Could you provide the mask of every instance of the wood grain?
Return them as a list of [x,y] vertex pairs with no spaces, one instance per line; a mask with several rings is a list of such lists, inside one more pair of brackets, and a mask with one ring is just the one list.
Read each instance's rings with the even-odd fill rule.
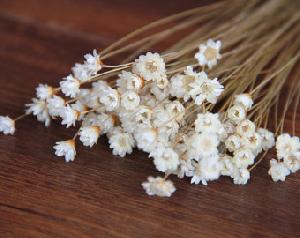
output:
[[[101,139],[96,147],[90,150],[79,146],[77,159],[72,163],[66,163],[60,158],[53,156],[52,145],[58,140],[71,138],[72,132],[55,123],[49,128],[45,128],[33,118],[29,117],[19,123],[16,136],[0,136],[0,237],[225,237],[300,237],[299,174],[290,175],[285,183],[273,183],[267,174],[268,160],[272,155],[254,170],[250,183],[246,186],[235,186],[228,178],[223,178],[206,186],[191,186],[188,180],[173,179],[178,190],[173,197],[167,199],[147,196],[140,185],[148,176],[157,174],[151,162],[144,153],[137,151],[123,159],[112,156],[105,139]],[[43,82],[56,85],[60,78],[67,74],[72,64],[80,59],[83,53],[95,48],[103,47],[124,34],[152,20],[198,5],[199,1],[157,1],[130,1],[112,0],[44,1],[32,0],[24,1],[0,0],[0,115],[16,116],[23,111],[23,106],[33,95],[34,89],[39,82]],[[300,122],[296,124],[298,136]],[[288,122],[292,118],[289,112]]]

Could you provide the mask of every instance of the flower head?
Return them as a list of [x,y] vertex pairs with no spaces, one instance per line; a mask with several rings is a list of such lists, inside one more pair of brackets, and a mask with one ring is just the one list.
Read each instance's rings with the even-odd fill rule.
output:
[[300,151],[300,143],[299,138],[295,136],[293,137],[292,137],[288,134],[282,134],[277,137],[276,147],[277,151],[277,156],[279,159],[284,158],[288,156],[294,155]]
[[240,105],[244,107],[247,112],[250,108],[251,110],[252,104],[253,106],[253,101],[250,95],[248,94],[241,94],[236,96],[235,97],[234,104],[236,105]]
[[113,155],[117,155],[121,157],[123,157],[127,154],[131,154],[135,145],[135,141],[132,135],[133,134],[122,132],[123,131],[117,132],[118,131],[114,132],[113,132],[109,139],[110,148],[114,150],[112,150]]
[[65,96],[69,96],[73,98],[79,93],[80,89],[80,82],[76,79],[70,74],[65,78],[64,79],[64,80],[60,82],[60,86],[61,90],[65,95]]
[[96,126],[85,126],[81,127],[79,132],[80,138],[79,138],[81,142],[82,142],[84,146],[88,146],[91,147],[95,144],[96,144],[98,139],[100,135],[100,131],[101,131],[100,127]]
[[166,180],[163,178],[159,177],[153,178],[155,177],[148,177],[148,181],[147,182],[143,182],[142,185],[144,189],[148,195],[155,195],[163,197],[170,197],[176,190],[176,189],[173,184],[170,180]]
[[40,100],[44,100],[52,96],[53,94],[53,88],[49,86],[46,84],[39,84],[37,88],[36,87],[36,92],[37,98],[42,99]]
[[5,135],[9,134],[13,135],[15,132],[15,120],[12,119],[7,116],[6,117],[2,116],[0,116],[0,132],[4,133]]
[[56,142],[56,144],[53,148],[55,149],[55,155],[58,156],[64,156],[66,162],[73,161],[74,161],[75,156],[76,154],[75,145],[75,141],[73,140],[67,140],[69,141],[64,141]]
[[127,110],[133,110],[137,108],[140,102],[140,98],[138,94],[136,92],[132,91],[128,91],[123,94],[122,93],[121,99],[121,103],[122,107],[123,107]]
[[228,115],[227,115],[231,122],[235,124],[239,124],[242,120],[246,118],[246,112],[243,106],[239,105],[233,105],[228,111]]
[[75,126],[75,123],[78,118],[79,118],[80,114],[79,112],[73,109],[72,108],[70,105],[66,105],[60,112],[60,116],[62,119],[61,125],[66,125],[67,128],[71,126]]
[[209,39],[206,44],[203,44],[199,45],[199,53],[198,51],[195,55],[195,57],[198,61],[200,66],[204,66],[206,65],[210,68],[211,68],[217,64],[217,60],[222,58],[219,52],[221,47],[221,41],[214,41],[211,39]]
[[268,172],[271,177],[272,177],[273,181],[277,182],[278,181],[285,181],[285,177],[289,175],[290,173],[289,169],[286,166],[283,162],[278,162],[277,160],[273,159],[271,159],[270,162],[270,168]]
[[200,113],[197,115],[197,119],[195,121],[195,131],[198,132],[202,132],[213,133],[218,134],[222,132],[223,128],[222,123],[220,122],[218,114],[208,112],[206,113]]
[[178,167],[179,163],[179,158],[177,153],[171,148],[165,148],[161,155],[157,156],[154,157],[154,163],[158,171],[164,172],[169,171],[176,171]]
[[31,113],[36,116],[38,121],[43,122],[47,128],[49,126],[51,121],[47,106],[47,104],[45,100],[40,100],[36,98],[33,98],[31,104],[26,104],[25,106],[27,107],[26,112],[27,114],[31,114]]
[[165,63],[163,59],[158,53],[153,53],[149,52],[145,54],[147,55],[142,55],[137,59],[136,59],[132,69],[134,73],[138,75],[147,81],[155,81],[160,78],[164,76],[166,71],[165,68]]
[[59,115],[61,111],[64,107],[65,105],[65,101],[62,97],[54,95],[54,96],[51,97],[47,99],[47,106],[49,114],[49,115],[54,117],[59,116]]

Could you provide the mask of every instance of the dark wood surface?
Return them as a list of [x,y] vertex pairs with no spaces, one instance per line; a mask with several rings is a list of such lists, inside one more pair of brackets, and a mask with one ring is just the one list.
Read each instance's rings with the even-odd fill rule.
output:
[[[299,174],[294,174],[288,177],[286,183],[273,183],[267,174],[269,157],[253,171],[251,182],[246,186],[235,186],[228,178],[223,178],[206,186],[190,185],[188,180],[173,179],[178,190],[171,198],[150,197],[145,194],[140,184],[147,176],[156,174],[154,167],[146,155],[138,151],[123,159],[112,156],[105,139],[101,139],[97,146],[90,150],[79,146],[77,159],[72,163],[66,163],[60,158],[54,156],[52,146],[56,141],[70,138],[74,131],[67,130],[54,122],[50,128],[45,128],[30,116],[19,123],[15,136],[0,136],[0,237],[239,237],[300,237],[300,194],[299,190],[300,178]],[[155,19],[199,5],[201,1],[191,0],[154,1],[92,0],[54,0],[50,1],[34,0],[0,0],[0,115],[18,116],[23,110],[23,104],[29,101],[37,84],[41,82],[57,85],[59,79],[66,75],[73,63],[80,60],[83,54],[94,48],[104,47],[121,36]],[[299,122],[297,126],[297,134],[300,135]]]

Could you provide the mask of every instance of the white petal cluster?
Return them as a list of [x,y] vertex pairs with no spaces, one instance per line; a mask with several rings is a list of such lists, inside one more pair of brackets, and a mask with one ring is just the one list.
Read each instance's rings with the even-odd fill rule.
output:
[[40,85],[36,88],[36,92],[37,98],[38,98],[42,100],[44,100],[52,96],[53,94],[53,88],[49,86],[46,84],[38,84]]
[[79,118],[80,114],[79,112],[73,109],[72,108],[70,105],[66,105],[60,112],[60,115],[59,115],[62,119],[61,125],[66,125],[67,128],[71,126],[75,126],[75,123],[78,118]]
[[134,73],[138,75],[142,78],[147,81],[155,81],[165,76],[166,71],[165,67],[165,63],[163,59],[158,53],[153,53],[149,52],[145,54],[147,55],[142,55],[137,59],[136,59],[132,69]]
[[123,132],[121,128],[117,131],[115,130],[109,137],[109,141],[110,147],[112,150],[113,155],[117,155],[118,156],[123,157],[127,154],[131,154],[135,145],[135,141],[131,133],[129,133]]
[[148,177],[148,181],[141,184],[148,195],[156,195],[162,197],[170,197],[176,190],[176,189],[173,184],[170,180],[166,180],[163,178],[159,177],[153,178],[155,177]]
[[288,135],[290,134],[285,133],[280,135],[277,138],[276,144],[277,156],[277,160],[273,159],[270,161],[270,165],[269,174],[275,182],[280,181],[285,181],[286,175],[287,177],[290,173],[294,173],[297,172],[300,168],[300,142],[299,137],[293,136]]
[[55,149],[55,155],[60,156],[64,156],[66,162],[73,161],[74,161],[76,153],[75,146],[75,141],[73,140],[67,140],[69,141],[64,141],[56,142],[56,144],[53,148]]
[[211,68],[216,65],[218,60],[221,59],[221,56],[219,52],[221,47],[221,41],[214,41],[211,39],[209,39],[206,44],[200,44],[199,47],[199,53],[198,51],[195,55],[195,57],[198,61],[200,66],[206,66],[206,65],[210,68]]
[[76,79],[72,76],[74,75],[69,75],[60,82],[60,86],[61,90],[64,94],[66,96],[68,96],[74,98],[80,91],[80,82]]
[[9,134],[13,135],[15,132],[15,121],[7,116],[6,117],[2,116],[0,116],[0,132],[1,132],[6,135]]
[[60,115],[61,110],[63,110],[65,105],[65,100],[61,97],[55,95],[47,99],[47,107],[49,115],[53,117],[56,117]]
[[37,117],[37,120],[44,123],[47,128],[50,124],[51,120],[48,110],[47,104],[45,100],[37,99],[38,98],[33,98],[31,104],[26,104],[27,109],[26,110],[26,114],[32,114]]
[[97,126],[84,126],[82,127],[81,127],[79,132],[80,138],[79,138],[81,142],[82,142],[84,146],[91,147],[95,144],[96,144],[98,139],[100,135],[101,128]]

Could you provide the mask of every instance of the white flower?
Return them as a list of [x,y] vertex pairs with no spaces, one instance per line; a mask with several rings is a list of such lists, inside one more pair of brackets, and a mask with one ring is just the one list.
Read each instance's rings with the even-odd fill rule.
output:
[[237,134],[232,134],[234,135],[230,135],[226,140],[225,143],[225,147],[231,152],[233,152],[239,149],[240,149],[241,145],[241,137]]
[[234,164],[239,168],[246,168],[254,163],[255,157],[251,151],[251,150],[243,148],[240,149],[234,152],[233,161]]
[[123,94],[122,93],[121,100],[121,105],[127,110],[133,110],[137,108],[140,102],[140,98],[138,94],[136,92],[132,91],[128,91]]
[[26,113],[29,114],[31,113],[36,116],[38,121],[43,122],[47,128],[50,124],[51,120],[49,115],[47,106],[46,101],[33,98],[32,101],[34,103],[28,104],[26,104],[27,110],[26,108]]
[[67,140],[69,141],[64,141],[56,142],[56,144],[53,148],[55,149],[55,155],[58,156],[64,156],[66,162],[73,161],[74,161],[75,156],[76,154],[75,145],[75,141],[73,140]]
[[251,121],[247,119],[242,120],[238,125],[237,124],[236,131],[240,136],[245,137],[250,137],[254,135],[255,131],[255,124]]
[[47,99],[47,106],[49,114],[54,117],[59,116],[59,115],[61,111],[64,107],[65,105],[65,101],[62,97],[54,95],[54,96],[51,97]]
[[88,146],[91,147],[95,144],[96,144],[98,139],[100,135],[100,128],[97,126],[85,126],[81,127],[79,132],[80,138],[79,138],[81,142],[82,142],[84,146]]
[[150,126],[151,124],[152,110],[149,108],[145,106],[140,106],[134,111],[133,116],[133,118],[129,118],[129,120],[135,121],[138,125]]
[[195,168],[193,176],[191,180],[191,183],[199,184],[201,180],[202,185],[207,185],[207,182],[215,180],[219,178],[221,174],[222,164],[218,159],[218,156],[213,156],[211,157],[202,159],[199,163],[195,163]]
[[61,90],[64,94],[65,96],[69,96],[73,98],[79,93],[80,89],[80,82],[76,79],[70,74],[62,81],[60,81],[60,86]]
[[181,74],[177,74],[173,76],[170,81],[170,94],[178,98],[182,98],[186,95],[187,95],[189,90],[189,86],[188,86],[191,82],[188,77],[184,77],[186,76]]
[[144,82],[142,78],[137,75],[130,72],[124,71],[122,71],[120,75],[119,73],[119,78],[117,81],[117,86],[119,91],[123,93],[127,91],[128,90],[132,90],[138,92],[143,88],[144,84]]
[[222,165],[221,175],[226,176],[233,176],[235,166],[232,161],[232,157],[227,155],[220,157],[220,163],[221,161]]
[[59,115],[62,119],[61,125],[66,125],[67,128],[71,126],[75,126],[75,123],[78,118],[79,118],[80,114],[79,112],[71,108],[70,105],[66,105],[60,112],[60,115]]
[[149,52],[144,55],[139,56],[139,58],[135,60],[135,62],[132,67],[133,72],[138,75],[140,76],[147,81],[154,81],[165,75],[166,72],[165,67],[165,63],[163,59],[158,53],[153,53]]
[[289,175],[290,173],[289,169],[286,166],[283,162],[278,162],[277,160],[273,159],[271,159],[270,162],[270,168],[268,172],[268,174],[272,177],[273,181],[277,182],[278,181],[285,181],[285,177]]
[[206,65],[210,68],[211,68],[217,64],[217,60],[222,58],[219,52],[221,47],[221,41],[214,41],[211,39],[209,39],[206,44],[200,44],[199,47],[199,53],[198,51],[195,55],[195,57],[198,61],[200,66],[204,66]]
[[235,96],[234,103],[236,105],[240,105],[244,107],[246,111],[250,109],[251,109],[252,105],[253,105],[253,101],[250,95],[251,94],[242,94]]
[[147,182],[143,182],[142,185],[144,189],[148,195],[155,195],[163,197],[170,197],[176,190],[176,189],[173,184],[170,180],[166,180],[163,178],[159,177],[153,178],[155,177],[148,177],[148,181]]
[[218,134],[222,132],[223,128],[222,123],[220,122],[218,114],[214,113],[206,112],[208,113],[200,113],[197,115],[197,119],[195,121],[195,131],[198,132],[202,132],[213,133]]
[[252,150],[252,151],[255,155],[259,154],[262,150],[262,139],[259,133],[254,133],[252,136],[248,137],[242,137],[242,146],[246,147],[247,148]]
[[117,90],[110,88],[106,90],[105,90],[101,96],[100,94],[100,102],[105,105],[106,110],[108,111],[112,111],[117,110],[120,104],[120,96]]
[[284,158],[288,156],[294,155],[298,152],[300,151],[300,143],[299,138],[295,136],[293,137],[292,137],[288,134],[282,134],[277,137],[276,147],[277,151],[277,156],[279,159]]
[[146,152],[150,152],[153,147],[155,142],[157,138],[157,132],[155,129],[151,128],[138,128],[134,134],[134,137],[136,141],[137,145],[138,148],[142,149]]
[[250,177],[250,172],[245,168],[240,168],[242,169],[235,168],[234,172],[232,177],[233,179],[234,184],[243,185],[247,184],[248,181]]
[[46,84],[39,84],[37,88],[36,87],[36,92],[37,98],[42,99],[40,100],[44,100],[52,96],[53,94],[53,88],[49,86]]
[[177,153],[171,148],[167,148],[163,151],[162,155],[154,157],[154,163],[156,167],[157,170],[163,172],[169,171],[173,171],[177,170],[179,163],[179,158]]
[[171,88],[167,87],[163,89],[159,88],[155,82],[154,82],[149,86],[151,86],[150,89],[151,93],[157,98],[157,100],[161,101],[165,100],[169,95],[170,93],[170,89]]
[[131,154],[135,145],[135,141],[132,135],[133,134],[122,132],[117,132],[115,131],[111,136],[109,139],[110,148],[114,149],[113,150],[112,153],[114,154],[112,155],[117,155],[121,157],[123,157],[127,154]]
[[235,124],[239,124],[242,120],[246,118],[246,112],[243,106],[239,105],[234,105],[230,108],[229,109],[227,113],[227,116],[231,121],[232,122]]
[[84,64],[85,66],[87,71],[90,76],[93,76],[97,74],[97,72],[101,70],[102,66],[100,59],[100,54],[96,52],[98,51],[94,49],[91,55],[90,53],[85,55],[84,56],[85,59]]
[[5,135],[9,134],[13,135],[15,132],[15,120],[12,119],[7,116],[6,117],[2,116],[0,116],[0,132],[4,133]]
[[294,173],[298,171],[300,168],[300,156],[288,156],[284,158],[283,162],[288,169],[292,172]]
[[195,100],[195,104],[200,105],[205,101],[205,100],[209,102],[209,103],[216,104],[218,96],[219,97],[220,96],[224,89],[223,85],[220,84],[216,78],[212,80],[208,78],[206,72],[202,72],[198,74],[198,78],[193,82],[188,85],[192,88],[189,92],[189,95]]
[[72,66],[72,71],[73,73],[75,78],[79,80],[80,82],[84,82],[88,81],[91,77],[91,75],[90,75],[87,67],[85,66],[87,65],[77,63],[76,63],[73,68]]
[[262,145],[261,143],[263,150],[266,150],[272,148],[275,144],[275,142],[274,133],[271,132],[266,129],[262,128],[260,128],[259,127],[258,132],[260,135],[262,139]]
[[188,157],[192,159],[199,160],[206,157],[216,156],[218,153],[218,148],[219,142],[218,138],[216,134],[205,133],[197,134],[195,133],[194,135],[189,138],[187,142],[188,144],[187,151]]
[[169,84],[169,82],[166,76],[161,76],[163,77],[160,77],[156,79],[156,85],[159,89],[163,89],[167,88],[167,87]]
[[165,106],[167,112],[169,116],[173,119],[174,119],[178,122],[180,122],[182,119],[185,113],[185,107],[177,100],[170,102],[169,104],[168,102]]

